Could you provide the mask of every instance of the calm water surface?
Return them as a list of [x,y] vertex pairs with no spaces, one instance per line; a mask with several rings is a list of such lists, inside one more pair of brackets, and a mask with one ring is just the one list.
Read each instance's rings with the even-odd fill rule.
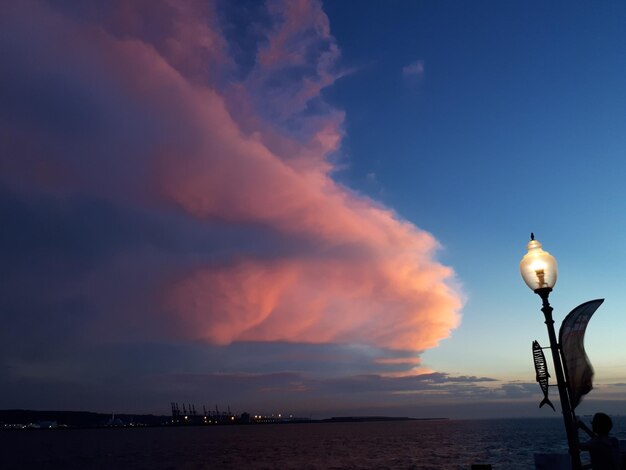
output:
[[[327,423],[171,428],[138,428],[11,431],[0,432],[0,468],[79,469],[238,469],[467,469],[474,463],[491,463],[494,469],[532,469],[534,452],[568,452],[561,419],[517,419],[511,420],[371,422],[367,423]],[[626,439],[625,418],[615,418],[614,434],[621,439]]]

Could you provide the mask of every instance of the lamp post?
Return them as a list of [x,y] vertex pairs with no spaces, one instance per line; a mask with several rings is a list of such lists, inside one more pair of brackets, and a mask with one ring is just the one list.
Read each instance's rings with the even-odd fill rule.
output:
[[557,264],[555,258],[547,252],[543,250],[540,242],[534,239],[534,234],[531,233],[531,239],[527,246],[528,251],[520,263],[520,272],[527,286],[542,298],[542,311],[544,315],[548,333],[563,416],[571,459],[573,469],[577,470],[581,469],[581,463],[575,415],[571,405],[569,393],[564,372],[562,356],[560,346],[557,341],[552,314],[553,309],[549,303],[548,298],[557,280]]

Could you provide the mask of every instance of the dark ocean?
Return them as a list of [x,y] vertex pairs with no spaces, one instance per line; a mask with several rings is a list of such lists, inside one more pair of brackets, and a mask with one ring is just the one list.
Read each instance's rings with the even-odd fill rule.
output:
[[[495,469],[533,469],[535,452],[568,452],[562,420],[553,419],[466,420],[286,424],[180,427],[32,430],[0,431],[0,468],[7,469],[343,469],[469,469],[472,464],[488,463]],[[626,417],[614,418],[614,436],[626,440]]]

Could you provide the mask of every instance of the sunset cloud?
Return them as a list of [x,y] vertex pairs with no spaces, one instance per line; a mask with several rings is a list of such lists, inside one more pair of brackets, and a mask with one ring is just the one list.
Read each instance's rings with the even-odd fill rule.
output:
[[[383,205],[335,182],[333,154],[340,151],[344,113],[325,102],[320,92],[341,77],[340,52],[319,1],[268,2],[265,23],[253,25],[256,41],[245,64],[225,30],[228,5],[199,2],[123,2],[107,4],[106,13],[99,2],[81,4],[80,8],[26,1],[1,5],[0,44],[5,72],[0,80],[0,96],[6,104],[1,112],[0,187],[16,204],[2,207],[20,229],[10,240],[30,237],[28,230],[58,228],[58,239],[68,241],[53,246],[33,235],[34,245],[21,246],[20,279],[8,284],[23,290],[24,279],[51,279],[40,292],[37,307],[44,308],[47,301],[58,306],[80,298],[78,334],[110,339],[136,332],[152,339],[201,340],[220,347],[239,342],[278,342],[320,344],[365,345],[377,351],[400,351],[407,360],[380,356],[379,367],[419,366],[419,352],[437,345],[459,322],[462,297],[453,270],[437,261],[438,240]],[[27,308],[7,290],[5,318]],[[80,253],[79,232],[92,242]],[[34,325],[39,311],[34,304],[28,307]],[[32,214],[40,225],[27,224],[23,214]]]

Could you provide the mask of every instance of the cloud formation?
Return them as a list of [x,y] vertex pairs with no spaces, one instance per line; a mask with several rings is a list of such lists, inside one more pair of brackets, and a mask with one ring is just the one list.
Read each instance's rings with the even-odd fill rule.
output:
[[[13,203],[0,208],[14,218],[17,229],[5,236],[4,244],[18,243],[19,256],[3,248],[3,259],[11,259],[16,268],[6,285],[4,321],[28,311],[33,326],[45,305],[75,305],[82,322],[75,334],[119,339],[137,334],[154,339],[204,340],[221,346],[237,342],[271,342],[360,344],[410,355],[407,368],[415,365],[416,353],[435,346],[458,325],[462,299],[451,269],[436,261],[437,240],[380,204],[335,182],[333,155],[340,150],[344,114],[324,101],[321,91],[342,76],[340,52],[319,1],[269,1],[258,21],[232,23],[233,5],[217,2],[81,2],[80,6],[28,1],[0,5],[0,50],[5,71],[0,78],[0,133],[0,187]],[[29,300],[25,279],[38,279],[45,287]],[[36,214],[37,224],[28,223],[28,214]]]
[[407,65],[402,68],[402,72],[404,77],[421,77],[424,73],[425,69],[424,68],[424,60],[418,60]]
[[425,74],[425,64],[423,60],[417,60],[402,67],[402,75],[404,83],[408,90],[412,92],[416,92],[419,88],[421,84]]

